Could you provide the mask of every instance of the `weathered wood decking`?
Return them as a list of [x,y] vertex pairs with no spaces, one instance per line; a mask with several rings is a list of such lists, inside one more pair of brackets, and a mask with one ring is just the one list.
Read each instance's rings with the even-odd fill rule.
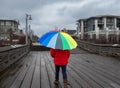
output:
[[[72,87],[70,88],[120,88],[120,61],[114,58],[97,55],[86,52],[77,48],[71,52],[71,54],[69,62],[67,69],[68,76],[68,80]],[[10,68],[1,78],[0,83],[0,88],[55,88],[54,83],[53,85],[54,79],[54,66],[52,58],[50,56],[48,51],[40,51],[38,52],[35,51],[31,52],[25,57],[17,63]],[[60,75],[60,84],[59,88],[63,88],[62,75],[61,73]]]

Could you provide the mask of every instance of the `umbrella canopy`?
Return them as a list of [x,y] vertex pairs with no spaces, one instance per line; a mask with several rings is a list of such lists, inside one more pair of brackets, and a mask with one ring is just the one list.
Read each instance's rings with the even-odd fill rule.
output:
[[69,34],[58,30],[56,30],[48,32],[38,39],[38,41],[40,44],[50,48],[57,49],[65,50],[69,50],[73,49],[77,47],[77,43],[76,42]]

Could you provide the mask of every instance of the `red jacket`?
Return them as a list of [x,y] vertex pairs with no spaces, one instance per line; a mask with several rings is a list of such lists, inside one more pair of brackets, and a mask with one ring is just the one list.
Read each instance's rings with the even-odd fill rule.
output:
[[54,49],[50,49],[50,54],[54,59],[54,64],[59,65],[67,65],[68,64],[68,60],[70,55],[70,50],[64,50]]

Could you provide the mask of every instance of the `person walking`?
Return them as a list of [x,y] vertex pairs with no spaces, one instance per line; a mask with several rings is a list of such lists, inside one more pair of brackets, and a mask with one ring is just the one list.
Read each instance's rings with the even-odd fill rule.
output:
[[58,85],[59,81],[59,75],[60,67],[62,69],[62,73],[63,77],[64,88],[67,88],[68,81],[67,78],[67,74],[66,69],[70,55],[70,50],[66,50],[54,49],[51,48],[50,51],[50,55],[54,58],[55,70],[55,79],[54,84],[57,85]]

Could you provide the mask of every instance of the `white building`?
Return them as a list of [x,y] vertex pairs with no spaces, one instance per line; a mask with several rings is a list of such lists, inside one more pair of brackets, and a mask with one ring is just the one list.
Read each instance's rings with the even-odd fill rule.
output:
[[94,42],[96,41],[100,43],[119,43],[120,41],[120,16],[108,15],[103,15],[99,16],[96,16],[84,19],[81,19],[77,20],[77,32],[80,39],[83,40],[94,41]]

